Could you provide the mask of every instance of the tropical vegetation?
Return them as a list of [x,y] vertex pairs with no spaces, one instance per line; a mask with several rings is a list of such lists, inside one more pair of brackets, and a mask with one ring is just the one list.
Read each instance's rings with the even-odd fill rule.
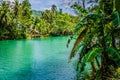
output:
[[52,5],[50,10],[40,11],[32,10],[31,7],[31,3],[30,5],[29,0],[24,0],[21,2],[18,0],[14,0],[14,2],[7,1],[1,0],[0,5],[0,40],[12,39],[23,39],[36,37],[51,36],[58,36],[71,35],[74,29],[74,27],[78,20],[78,17],[67,14],[62,12],[62,9],[57,9],[56,5]]
[[[119,38],[120,31],[119,33],[120,27],[120,4],[119,6],[120,1],[118,0],[89,0],[88,5],[91,4],[94,6],[88,8],[85,6],[86,0],[82,0],[83,5],[79,5],[79,3],[75,3],[75,4],[71,6],[77,10],[78,10],[79,14],[80,16],[81,14],[81,18],[77,25],[76,25],[73,36],[72,35],[68,41],[67,47],[68,45],[72,39],[74,39],[76,40],[72,49],[70,56],[70,60],[74,57],[78,55],[77,64],[76,71],[77,69],[77,79],[80,80],[118,80],[120,77],[119,68],[120,70],[120,36]],[[90,69],[86,70],[86,68],[88,65]]]
[[5,40],[10,39],[14,40],[15,39],[25,39],[37,37],[59,36],[72,35],[68,41],[67,47],[68,47],[71,40],[75,38],[75,42],[74,44],[69,58],[70,60],[74,57],[77,57],[76,69],[77,73],[77,79],[80,80],[108,80],[119,79],[120,77],[120,31],[119,33],[120,27],[120,1],[118,0],[78,0],[73,4],[71,6],[75,11],[78,16],[74,16],[67,13],[63,13],[62,9],[58,9],[56,5],[52,5],[50,10],[40,11],[33,10],[31,9],[31,5],[28,0],[24,0],[21,2],[18,0],[14,0],[14,2],[7,1],[1,0],[0,3],[0,40]]

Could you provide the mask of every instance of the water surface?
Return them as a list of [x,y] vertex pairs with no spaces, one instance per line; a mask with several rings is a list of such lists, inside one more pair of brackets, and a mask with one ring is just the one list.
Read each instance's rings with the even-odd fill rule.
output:
[[68,63],[68,58],[70,53],[71,47],[70,48],[66,48],[67,39],[70,37],[51,37],[49,38],[40,39],[28,40],[16,40],[0,41],[0,80],[75,80],[75,72],[72,64],[70,63]]

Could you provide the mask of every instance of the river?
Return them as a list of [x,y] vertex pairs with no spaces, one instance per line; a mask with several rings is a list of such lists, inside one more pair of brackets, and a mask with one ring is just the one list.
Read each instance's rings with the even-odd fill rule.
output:
[[38,38],[31,40],[10,40],[0,41],[0,80],[75,80],[75,73],[74,66],[72,63],[68,63],[68,58],[72,47],[72,43],[69,48],[66,48],[66,44],[69,37],[50,37],[48,38],[44,38],[42,39]]

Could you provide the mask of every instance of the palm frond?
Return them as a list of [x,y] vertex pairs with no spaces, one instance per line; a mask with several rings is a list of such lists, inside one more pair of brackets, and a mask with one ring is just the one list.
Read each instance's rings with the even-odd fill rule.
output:
[[95,58],[95,57],[99,56],[97,55],[100,54],[102,51],[102,49],[100,48],[93,48],[86,56],[86,61],[89,62],[93,61]]
[[73,38],[73,34],[68,40],[66,46],[68,48],[70,43]]
[[116,27],[120,25],[120,16],[118,11],[115,11],[112,15],[113,26],[114,25]]
[[87,10],[80,6],[76,3],[75,4],[71,6],[71,7],[76,9],[83,14],[87,14],[88,13]]
[[120,59],[120,51],[114,48],[110,47],[108,48],[106,48],[106,52],[108,52],[111,59],[112,59],[116,62],[119,62],[116,64],[119,64],[120,62],[119,63]]
[[100,20],[104,18],[102,15],[96,14],[88,14],[88,15],[82,18],[77,25],[76,24],[75,31],[73,32],[77,32],[79,29],[80,31],[80,29],[85,23],[88,19],[91,19],[96,21],[96,19],[100,19]]
[[120,12],[120,0],[115,0],[115,7],[118,12]]
[[86,17],[85,17],[81,19],[75,27],[74,33],[76,33],[79,29],[80,31],[80,29],[83,25],[85,21]]
[[75,53],[78,51],[79,47],[78,46],[83,38],[85,34],[87,31],[87,29],[84,29],[80,34],[76,40],[73,47],[70,55],[70,60],[73,56],[74,58]]

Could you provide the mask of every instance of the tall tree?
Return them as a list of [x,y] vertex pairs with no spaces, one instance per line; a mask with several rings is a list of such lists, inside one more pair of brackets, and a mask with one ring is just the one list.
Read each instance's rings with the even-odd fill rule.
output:
[[20,10],[21,13],[19,17],[20,24],[22,28],[22,35],[25,39],[26,35],[26,29],[31,27],[31,26],[33,23],[33,19],[32,15],[31,4],[30,5],[29,0],[23,0],[23,3],[22,1],[20,9],[21,11]]
[[52,12],[56,14],[57,13],[57,9],[56,5],[52,5],[51,10]]

